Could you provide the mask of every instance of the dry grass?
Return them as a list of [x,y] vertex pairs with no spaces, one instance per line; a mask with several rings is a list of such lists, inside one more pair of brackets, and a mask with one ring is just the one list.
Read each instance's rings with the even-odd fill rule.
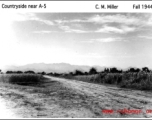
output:
[[0,74],[0,82],[8,83],[22,85],[35,85],[41,83],[43,79],[44,79],[42,75],[34,74],[8,74],[10,75],[6,74],[2,74],[1,76]]
[[117,85],[124,88],[131,88],[143,90],[152,90],[152,73],[147,73],[142,72],[138,73],[103,73],[92,75],[75,76],[74,78],[81,81],[90,82],[96,83],[109,84]]

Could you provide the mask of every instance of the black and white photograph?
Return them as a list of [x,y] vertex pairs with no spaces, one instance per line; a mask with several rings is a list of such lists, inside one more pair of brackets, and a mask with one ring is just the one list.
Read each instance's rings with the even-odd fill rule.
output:
[[152,117],[152,13],[126,12],[109,13],[89,12],[75,12],[71,13],[53,12],[28,12],[22,13],[18,12],[6,13],[1,13],[0,26],[0,102],[0,118],[148,118]]

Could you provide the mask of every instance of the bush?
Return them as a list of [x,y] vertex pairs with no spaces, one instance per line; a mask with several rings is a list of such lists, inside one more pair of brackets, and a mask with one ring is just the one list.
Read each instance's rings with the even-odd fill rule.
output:
[[96,68],[91,68],[89,71],[89,73],[90,75],[97,74],[97,72]]
[[21,74],[17,75],[18,74],[14,75],[11,75],[9,78],[8,82],[12,84],[25,85],[36,85],[41,83],[43,79],[43,76],[42,75],[32,74]]

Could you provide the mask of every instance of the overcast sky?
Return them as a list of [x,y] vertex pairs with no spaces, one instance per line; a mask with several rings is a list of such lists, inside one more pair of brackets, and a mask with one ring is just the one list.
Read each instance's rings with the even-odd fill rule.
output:
[[111,13],[49,13],[24,13],[15,14],[3,14],[3,18],[0,19],[0,48],[1,54],[0,61],[0,66],[2,67],[6,65],[22,65],[32,63],[60,63],[62,62],[77,65],[91,65],[110,66],[114,66],[124,68],[131,67],[129,66],[137,67],[141,67],[146,66],[152,69],[152,14],[148,13],[124,13],[126,14],[118,13],[119,14]]

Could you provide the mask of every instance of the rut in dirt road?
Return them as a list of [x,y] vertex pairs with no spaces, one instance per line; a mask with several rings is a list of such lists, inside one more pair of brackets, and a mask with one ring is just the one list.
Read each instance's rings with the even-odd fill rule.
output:
[[[103,114],[102,112],[102,117],[144,117],[152,117],[152,113],[147,113],[145,112],[149,109],[152,109],[152,96],[151,92],[146,91],[134,90],[129,89],[125,89],[114,87],[109,86],[101,85],[90,83],[74,80],[69,80],[61,78],[52,77],[48,76],[44,76],[53,80],[63,83],[64,86],[77,91],[77,93],[80,93],[88,96],[85,101],[88,105],[92,106],[92,111],[96,114],[100,116],[101,116],[100,112],[103,110],[107,109],[115,111],[111,114]],[[141,110],[141,112],[137,114],[121,113],[117,113],[118,109],[119,111],[120,109],[135,110]]]

